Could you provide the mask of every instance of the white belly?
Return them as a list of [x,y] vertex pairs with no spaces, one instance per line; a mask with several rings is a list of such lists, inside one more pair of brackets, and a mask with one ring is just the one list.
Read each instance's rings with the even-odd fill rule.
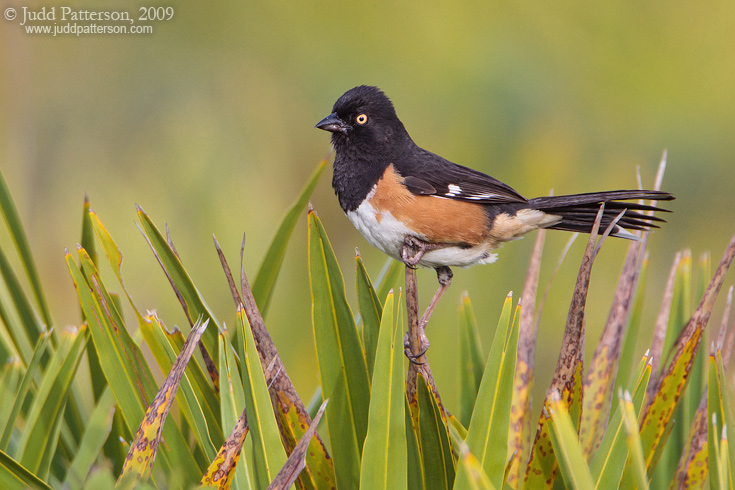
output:
[[[369,243],[393,258],[400,260],[405,237],[413,236],[425,241],[427,237],[415,232],[399,221],[388,212],[377,213],[367,199],[356,210],[345,213],[348,218]],[[492,241],[483,243],[473,247],[448,246],[426,252],[420,261],[418,266],[435,268],[441,266],[469,267],[473,265],[491,263],[497,259],[497,255],[492,253],[493,248],[497,248],[497,242]]]

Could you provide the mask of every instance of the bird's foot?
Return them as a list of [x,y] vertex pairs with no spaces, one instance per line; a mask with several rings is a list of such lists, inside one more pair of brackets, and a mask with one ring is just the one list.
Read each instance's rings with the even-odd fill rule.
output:
[[417,268],[418,264],[423,257],[425,253],[434,250],[444,247],[447,245],[427,242],[414,236],[408,235],[404,239],[404,241],[401,252],[401,258],[405,265],[413,269]]
[[413,354],[410,343],[409,331],[404,337],[404,354],[413,364],[420,365],[425,363],[417,360],[426,354],[430,345],[428,338],[425,333],[425,328],[420,325],[419,328],[419,340],[420,350],[418,354]]

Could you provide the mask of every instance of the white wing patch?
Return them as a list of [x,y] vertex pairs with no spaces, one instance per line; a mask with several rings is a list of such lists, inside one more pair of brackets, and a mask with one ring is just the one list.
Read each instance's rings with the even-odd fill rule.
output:
[[491,199],[494,198],[499,197],[499,195],[495,193],[485,193],[481,194],[475,194],[466,196],[468,199],[477,200]]
[[462,190],[460,186],[454,184],[450,184],[448,185],[448,189],[449,191],[444,195],[447,197],[454,197],[462,193]]

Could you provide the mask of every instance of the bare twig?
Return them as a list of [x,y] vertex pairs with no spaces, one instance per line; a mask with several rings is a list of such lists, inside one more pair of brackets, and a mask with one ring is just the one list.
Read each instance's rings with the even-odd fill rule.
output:
[[408,375],[406,385],[408,400],[411,401],[416,399],[417,387],[417,375],[421,373],[429,386],[430,386],[437,400],[440,409],[445,413],[445,410],[441,402],[441,398],[430,368],[426,353],[422,351],[419,323],[418,308],[418,293],[415,269],[406,265],[406,299],[408,322],[408,332],[409,350],[414,357],[409,364]]

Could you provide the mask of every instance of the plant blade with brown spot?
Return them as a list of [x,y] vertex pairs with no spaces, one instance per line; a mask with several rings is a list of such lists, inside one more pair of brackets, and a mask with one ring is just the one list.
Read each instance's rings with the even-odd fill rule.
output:
[[[550,394],[557,391],[566,405],[574,424],[578,425],[581,412],[582,396],[583,357],[585,333],[584,326],[584,312],[592,265],[604,239],[604,235],[596,246],[595,242],[604,209],[601,205],[591,232],[579,272],[570,307],[560,353],[557,364],[544,405],[548,407]],[[532,489],[551,488],[556,475],[557,465],[550,439],[547,415],[541,414],[525,477],[523,488]],[[609,234],[613,224],[604,233]]]
[[534,315],[541,260],[546,230],[540,229],[538,233],[526,278],[522,295],[523,307],[521,311],[516,365],[514,379],[514,389],[509,432],[508,451],[512,457],[507,480],[510,485],[515,488],[522,472],[522,465],[525,460],[530,445],[531,427],[531,393],[534,383],[534,361],[536,349],[537,330],[538,324],[534,319]]
[[238,490],[253,490],[253,485],[248,462],[252,460],[252,445],[246,445],[245,440],[249,430],[245,405],[245,398],[244,389],[234,351],[226,335],[220,332],[218,336],[219,350],[219,370],[224,382],[220,391],[221,397],[221,422],[224,430],[230,433],[211,462],[200,483],[200,487],[215,487],[222,490],[227,489],[234,485]]
[[707,445],[708,420],[707,413],[707,393],[703,393],[700,405],[695,415],[693,422],[690,427],[689,435],[674,476],[670,489],[684,490],[690,488],[702,488],[706,481],[707,473],[707,462],[708,458]]
[[306,430],[293,451],[282,468],[268,487],[268,490],[286,490],[295,482],[299,475],[306,465],[306,456],[308,451],[311,438],[316,434],[316,430],[329,400],[327,399],[322,404],[307,430]]
[[606,324],[584,380],[584,391],[583,410],[579,430],[580,442],[586,455],[590,455],[598,445],[603,435],[612,403],[612,392],[615,382],[620,354],[623,342],[624,328],[628,319],[639,274],[644,242],[631,242]]
[[[268,375],[269,394],[284,445],[288,452],[292,451],[311,423],[311,419],[284,366],[277,349],[268,331],[255,299],[243,266],[240,271],[240,291],[237,290],[231,271],[219,244],[215,238],[214,243],[233,296],[236,305],[243,308],[254,339],[262,370]],[[304,488],[311,489],[329,488],[334,481],[334,469],[331,457],[320,437],[317,433],[310,441],[310,450],[307,454],[307,470],[299,475],[299,481]],[[243,239],[241,250],[241,264],[245,244]]]
[[[679,461],[671,489],[701,488],[707,480],[708,465],[708,443],[716,434],[708,434],[712,427],[708,422],[712,420],[712,413],[716,413],[722,420],[720,384],[717,377],[717,358],[722,355],[721,350],[726,335],[730,309],[732,302],[733,286],[729,290],[717,341],[713,343],[709,357],[708,376],[707,388],[702,395],[699,405],[693,419],[683,452]],[[711,473],[712,488],[718,488],[719,483],[716,476]],[[727,358],[723,356],[723,365],[727,366]]]
[[652,359],[653,367],[653,374],[651,382],[649,386],[648,403],[653,395],[654,387],[655,387],[664,350],[664,344],[667,333],[677,279],[679,273],[682,256],[682,252],[676,252],[664,289],[662,301],[654,329],[652,342],[649,351]]
[[163,430],[163,426],[187,364],[208,324],[207,320],[202,323],[197,322],[191,330],[183,349],[177,358],[172,368],[148,409],[133,440],[122,471],[118,481],[126,478],[130,474],[135,474],[139,480],[144,481],[150,476]]
[[199,486],[213,487],[223,490],[228,490],[234,477],[245,439],[249,431],[246,413],[244,409],[241,415],[231,433],[220,449],[207,471],[202,478]]
[[735,235],[730,242],[721,261],[700,302],[692,317],[675,342],[671,359],[667,366],[663,369],[651,401],[645,412],[641,425],[641,436],[646,466],[649,471],[656,461],[657,449],[666,442],[666,432],[670,425],[672,415],[682,392],[686,387],[691,369],[705,328],[708,322],[715,301],[723,283],[725,274],[729,268],[735,255]]

